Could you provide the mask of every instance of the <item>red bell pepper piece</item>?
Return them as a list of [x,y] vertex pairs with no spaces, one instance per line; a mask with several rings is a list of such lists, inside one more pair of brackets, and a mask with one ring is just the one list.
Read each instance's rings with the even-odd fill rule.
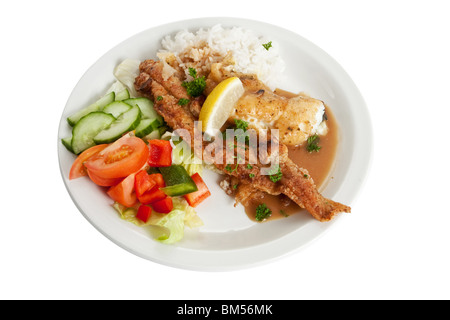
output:
[[173,209],[173,202],[171,197],[166,197],[165,199],[152,203],[152,206],[155,211],[161,213],[170,213]]
[[135,179],[135,190],[137,197],[139,197],[143,195],[146,191],[151,190],[154,186],[155,188],[156,184],[155,180],[150,177],[148,173],[144,170],[141,170],[136,174]]
[[154,202],[165,199],[168,196],[162,191],[158,188],[165,187],[165,183],[161,174],[159,173],[149,175],[145,170],[141,170],[136,174],[135,179],[135,183],[134,187],[136,195],[140,203],[145,205],[154,203]]
[[165,199],[167,196],[164,192],[160,190],[158,186],[157,186],[152,189],[148,191],[145,192],[145,193],[138,197],[139,202],[143,204],[152,204],[157,201]]
[[191,177],[198,189],[198,191],[186,194],[184,196],[190,206],[195,207],[197,206],[203,201],[211,195],[211,193],[208,188],[207,186],[201,177],[198,173],[194,173]]
[[141,205],[138,209],[136,216],[136,218],[137,218],[145,223],[147,222],[150,217],[152,212],[152,208],[148,206],[144,205]]
[[165,182],[161,173],[154,173],[149,175],[149,178],[154,181],[159,188],[162,188],[166,186],[165,183]]
[[171,166],[172,162],[172,147],[170,141],[154,139],[155,140],[150,140],[148,145],[149,151],[148,164],[152,167],[166,167]]

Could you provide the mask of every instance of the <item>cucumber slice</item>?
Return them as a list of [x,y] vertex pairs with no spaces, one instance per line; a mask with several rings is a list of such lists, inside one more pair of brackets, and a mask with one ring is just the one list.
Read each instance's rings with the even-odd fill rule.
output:
[[154,131],[157,127],[159,123],[160,122],[156,119],[142,119],[137,127],[136,126],[135,134],[137,137],[142,138]]
[[130,99],[130,94],[128,90],[128,89],[125,88],[125,89],[118,92],[116,92],[115,96],[115,100],[118,101],[127,100],[125,99]]
[[147,144],[148,139],[149,140],[160,139],[161,137],[159,130],[153,130],[151,133],[142,138]]
[[88,113],[77,122],[73,128],[72,133],[72,144],[71,142],[72,149],[75,154],[78,154],[90,147],[94,146],[96,144],[94,141],[94,137],[100,132],[111,125],[116,119],[110,114],[99,111]]
[[67,118],[69,125],[73,127],[81,118],[92,112],[100,111],[107,105],[114,101],[115,97],[115,93],[114,92],[110,92],[92,104],[84,108],[73,114]]
[[137,105],[140,109],[142,113],[142,118],[145,119],[157,119],[161,125],[163,124],[163,120],[161,116],[155,111],[153,107],[153,103],[150,99],[143,97],[139,98],[133,98],[124,100],[124,102],[129,104],[132,105]]
[[66,147],[66,149],[70,151],[71,152],[73,152],[72,145],[72,137],[69,137],[61,139],[62,144]]
[[132,106],[129,110],[123,113],[107,128],[99,132],[93,139],[96,144],[110,143],[116,140],[122,136],[126,133],[136,128],[140,122],[141,118],[141,113],[140,109],[136,106]]
[[169,128],[168,126],[162,126],[158,128],[159,132],[161,136],[166,133]]
[[115,101],[111,103],[104,107],[103,112],[111,114],[116,118],[117,118],[123,113],[131,109],[131,105],[125,103],[121,101]]

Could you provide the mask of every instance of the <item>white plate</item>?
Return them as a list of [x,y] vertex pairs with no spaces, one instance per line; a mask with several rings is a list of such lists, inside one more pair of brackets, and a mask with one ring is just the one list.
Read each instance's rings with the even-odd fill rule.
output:
[[[328,55],[315,45],[298,35],[282,28],[261,22],[232,18],[203,18],[172,23],[144,31],[124,41],[102,56],[82,77],[72,92],[62,115],[58,133],[60,139],[71,134],[66,118],[75,111],[97,99],[114,81],[112,73],[115,66],[126,58],[143,59],[154,58],[163,36],[174,33],[184,28],[194,31],[202,27],[207,28],[220,22],[224,27],[239,26],[254,30],[261,35],[276,41],[280,47],[280,52],[288,67],[285,72],[286,82],[278,86],[284,89],[298,92],[303,91],[326,102],[333,111],[340,128],[340,142],[332,180],[322,192],[325,196],[340,202],[350,205],[358,193],[370,164],[372,149],[372,132],[370,118],[364,101],[354,83],[342,68]],[[161,264],[185,269],[209,271],[219,271],[245,268],[265,263],[295,251],[319,236],[339,220],[339,216],[331,222],[323,223],[316,221],[307,214],[300,214],[267,223],[254,223],[249,220],[241,207],[234,207],[232,199],[224,194],[217,183],[217,174],[206,174],[205,179],[213,195],[198,208],[197,212],[204,222],[204,226],[195,231],[187,228],[184,240],[174,245],[164,245],[155,241],[142,229],[121,219],[111,207],[111,201],[102,190],[86,178],[69,181],[68,174],[75,157],[58,142],[58,150],[61,173],[67,189],[76,205],[89,222],[108,238],[123,248],[139,256]]]

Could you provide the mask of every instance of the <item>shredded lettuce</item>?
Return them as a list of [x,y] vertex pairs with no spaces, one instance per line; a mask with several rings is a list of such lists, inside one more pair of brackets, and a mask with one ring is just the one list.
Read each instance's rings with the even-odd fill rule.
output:
[[184,236],[184,229],[185,219],[186,212],[182,210],[173,210],[167,214],[153,214],[149,221],[150,231],[153,235],[155,239],[163,243],[170,244],[180,241]]
[[203,226],[203,222],[199,216],[197,214],[194,208],[190,206],[186,200],[184,198],[180,197],[174,197],[173,200],[174,210],[180,210],[185,212],[184,222],[187,227],[192,228],[197,228]]
[[184,198],[174,196],[173,201],[174,208],[170,213],[164,214],[153,211],[149,220],[145,223],[136,218],[137,210],[136,208],[128,208],[116,202],[113,204],[113,208],[118,212],[121,218],[140,227],[145,227],[157,241],[167,244],[172,244],[181,240],[184,236],[184,230],[185,226],[192,228],[196,228],[203,225],[203,221],[198,216],[195,210],[187,202]]
[[136,218],[137,210],[136,208],[129,208],[117,202],[113,203],[113,207],[119,214],[121,218],[127,221],[135,224],[138,226],[142,226],[144,223],[140,220]]
[[106,94],[113,92],[117,93],[122,91],[123,90],[127,89],[127,88],[123,83],[119,81],[115,81],[107,91]]
[[138,60],[128,58],[124,60],[115,68],[114,73],[115,78],[128,88],[131,97],[136,97],[137,93],[134,87],[134,83],[135,79],[139,74],[139,69],[140,61]]

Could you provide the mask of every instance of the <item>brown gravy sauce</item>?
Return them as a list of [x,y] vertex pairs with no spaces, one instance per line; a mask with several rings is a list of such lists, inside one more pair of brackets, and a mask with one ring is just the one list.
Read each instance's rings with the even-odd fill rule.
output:
[[[328,131],[325,136],[320,136],[320,140],[317,145],[321,146],[320,152],[308,152],[306,148],[306,144],[295,147],[288,147],[289,157],[292,161],[302,168],[307,169],[310,175],[313,179],[319,191],[324,188],[331,177],[329,177],[334,164],[338,141],[338,129],[336,120],[330,109],[325,104],[325,112],[327,116],[327,123]],[[277,196],[266,194],[262,199],[252,200],[245,208],[246,213],[251,220],[255,221],[256,209],[262,202],[272,211],[272,215],[266,221],[287,217],[293,214],[306,211],[298,206],[298,205],[283,195]],[[275,93],[290,98],[299,95],[276,88]]]

